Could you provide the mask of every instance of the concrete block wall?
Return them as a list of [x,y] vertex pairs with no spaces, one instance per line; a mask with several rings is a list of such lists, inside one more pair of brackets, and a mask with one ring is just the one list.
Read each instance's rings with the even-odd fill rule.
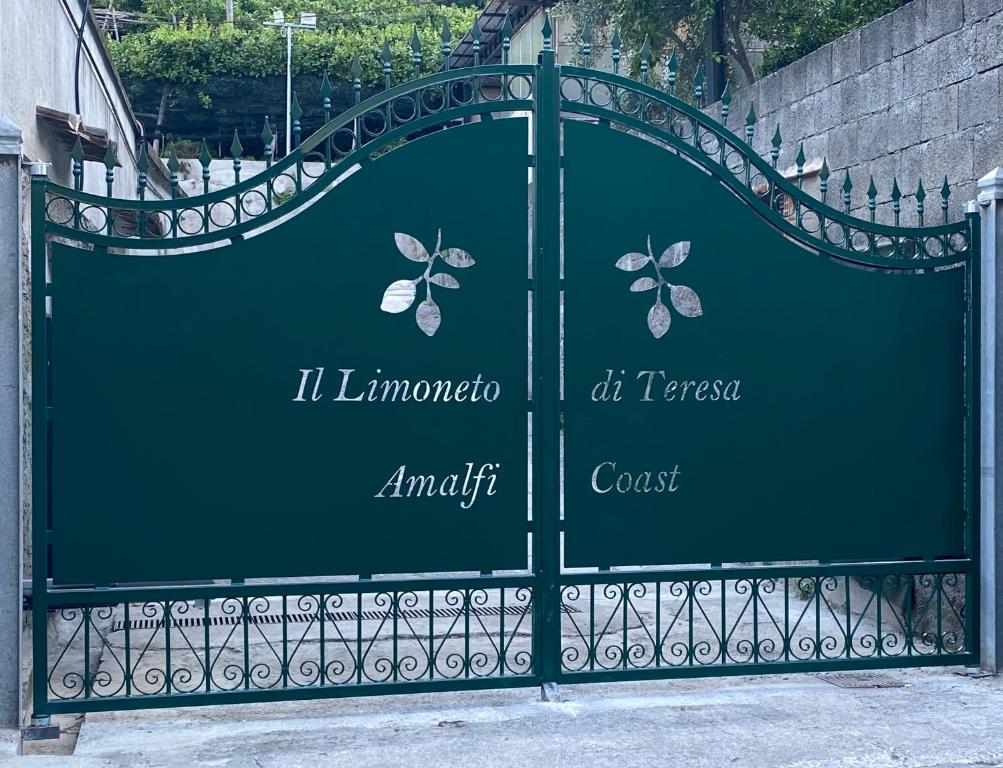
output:
[[[765,156],[778,123],[784,140],[779,167],[790,168],[803,140],[808,161],[826,159],[833,172],[830,187],[839,186],[848,167],[854,185],[853,206],[856,214],[867,216],[865,191],[872,172],[878,189],[878,220],[891,222],[890,194],[893,177],[897,177],[902,191],[902,223],[915,223],[915,190],[921,177],[927,194],[927,222],[940,221],[940,190],[945,174],[951,186],[950,213],[952,220],[963,215],[964,202],[976,198],[976,180],[1003,162],[1003,134],[1000,90],[1003,85],[1003,0],[916,0],[831,43],[735,94],[728,125],[739,134],[751,100],[759,117],[753,145]],[[719,104],[707,110],[719,116]]]

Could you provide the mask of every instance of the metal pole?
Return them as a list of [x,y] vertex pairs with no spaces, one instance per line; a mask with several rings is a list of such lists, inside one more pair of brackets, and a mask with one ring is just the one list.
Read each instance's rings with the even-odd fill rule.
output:
[[51,725],[48,707],[47,601],[49,496],[48,491],[48,352],[46,326],[47,304],[47,265],[45,219],[47,165],[40,163],[32,166],[31,195],[31,378],[31,413],[32,583],[32,640],[33,644],[32,701],[31,727],[25,738],[51,738],[51,731],[59,727]]
[[558,347],[560,338],[559,312],[560,302],[560,85],[554,50],[545,49],[540,55],[535,90],[533,152],[535,156],[533,179],[535,202],[533,210],[533,294],[532,339],[534,350],[532,366],[533,427],[532,431],[533,567],[536,578],[533,609],[534,631],[534,664],[546,699],[551,698],[560,674],[560,514],[559,468],[560,396]]
[[291,112],[292,90],[291,59],[292,61],[292,26],[286,26],[287,46],[287,64],[286,99],[286,155],[291,154],[292,144],[292,125]]

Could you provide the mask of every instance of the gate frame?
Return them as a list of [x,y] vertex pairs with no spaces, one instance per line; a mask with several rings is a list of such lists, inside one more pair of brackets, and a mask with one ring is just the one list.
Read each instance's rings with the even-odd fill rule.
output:
[[[878,224],[849,216],[849,191],[844,213],[806,195],[776,172],[777,144],[772,168],[751,149],[752,127],[747,123],[745,141],[674,95],[653,89],[646,81],[648,62],[643,60],[641,82],[587,68],[558,66],[547,25],[538,65],[518,65],[504,64],[445,71],[396,85],[363,102],[356,87],[356,106],[331,121],[327,102],[325,127],[300,144],[298,122],[294,126],[297,150],[256,178],[240,181],[239,141],[234,160],[237,185],[208,194],[208,165],[203,175],[206,194],[181,201],[145,201],[145,174],[140,175],[139,202],[110,198],[113,164],[108,166],[109,197],[82,193],[83,160],[74,159],[75,190],[51,185],[43,172],[32,175],[32,286],[31,301],[32,327],[32,360],[45,362],[32,378],[32,508],[33,524],[33,725],[43,726],[52,713],[427,691],[523,686],[591,681],[963,664],[977,666],[981,654],[971,643],[979,634],[979,498],[979,397],[979,263],[978,211],[951,225],[944,225],[911,228]],[[767,176],[771,199],[785,193],[800,206],[796,223],[769,216],[752,190],[729,186],[779,232],[845,261],[882,268],[916,269],[916,261],[906,266],[899,250],[905,238],[942,240],[946,255],[922,260],[924,268],[966,261],[965,385],[968,428],[965,437],[966,559],[829,564],[600,571],[586,574],[564,572],[561,567],[560,483],[560,364],[558,354],[533,354],[533,460],[532,571],[526,575],[321,583],[171,587],[51,588],[47,581],[48,505],[49,358],[46,280],[49,238],[69,237],[97,248],[159,249],[164,242],[143,229],[154,216],[170,210],[171,244],[176,247],[232,241],[285,215],[283,210],[241,222],[239,206],[245,191],[289,173],[297,175],[293,210],[328,188],[327,181],[302,186],[303,163],[322,152],[329,181],[401,135],[459,118],[523,110],[532,112],[534,195],[532,261],[534,349],[559,349],[561,167],[562,73],[634,92],[642,99],[660,100],[680,115],[710,130],[743,154],[747,177],[752,167]],[[462,592],[468,623],[473,590],[533,590],[522,615],[532,612],[532,663],[525,673],[485,678],[437,679],[387,683],[362,683],[358,685],[185,693],[141,694],[95,696],[85,670],[82,698],[51,699],[47,625],[50,611],[80,606],[85,637],[91,637],[90,611],[115,603],[151,602],[165,605],[165,633],[170,636],[175,601],[204,601],[227,597],[243,602],[246,632],[248,601],[279,597],[345,595],[387,594],[413,590]],[[853,629],[847,619],[845,655],[829,658],[822,650],[819,635],[811,658],[791,660],[789,626],[784,627],[785,660],[765,660],[756,645],[748,661],[725,663],[729,638],[724,626],[721,664],[704,664],[691,647],[685,664],[641,669],[595,667],[600,638],[588,641],[589,670],[572,671],[565,662],[568,650],[561,635],[563,613],[571,590],[619,589],[625,623],[634,588],[651,584],[683,589],[692,611],[703,585],[749,583],[751,602],[767,582],[810,586],[818,623],[824,583],[843,584],[849,601],[850,578],[870,579],[882,604],[886,579],[931,578],[937,598],[938,634],[932,654],[913,653],[911,615],[907,620],[907,656],[883,656],[879,625],[877,654],[869,659],[852,656]],[[480,83],[484,77],[525,78],[532,89],[532,101],[512,95],[496,103],[472,102],[421,115],[364,143],[360,127],[368,110],[388,107],[393,99],[465,78]],[[963,650],[946,650],[940,631],[944,579],[966,574]],[[800,225],[801,205],[820,211],[845,230],[869,233],[866,253],[808,237]],[[210,232],[210,207],[231,197],[238,202],[235,225]],[[138,211],[139,239],[115,234],[112,206]],[[625,113],[586,105],[579,112],[645,132],[649,126]],[[189,237],[178,236],[180,209],[203,209],[206,231]],[[80,229],[81,209],[104,205],[107,231],[96,234]],[[333,139],[349,126],[360,145],[332,164]],[[73,226],[48,219],[49,196],[71,203]],[[955,233],[967,238],[966,250],[950,255],[947,243]],[[879,237],[895,242],[892,258],[878,252]],[[674,134],[664,136],[667,151],[686,149]],[[724,164],[715,168],[706,157],[702,165],[724,183]],[[177,158],[171,158],[172,192],[177,186]]]

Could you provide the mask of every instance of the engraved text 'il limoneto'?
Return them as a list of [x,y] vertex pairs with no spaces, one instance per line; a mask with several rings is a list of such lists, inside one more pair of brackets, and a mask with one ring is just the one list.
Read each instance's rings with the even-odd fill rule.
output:
[[440,379],[436,380],[397,378],[383,378],[381,368],[374,369],[376,376],[365,380],[352,368],[338,369],[337,394],[325,394],[325,367],[299,369],[299,379],[292,402],[314,402],[326,399],[335,402],[381,402],[494,403],[502,393],[499,381],[486,379],[479,372],[471,379],[458,380]]

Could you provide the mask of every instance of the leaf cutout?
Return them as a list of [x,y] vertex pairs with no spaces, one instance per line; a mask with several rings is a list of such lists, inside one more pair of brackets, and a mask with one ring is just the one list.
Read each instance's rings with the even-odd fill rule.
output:
[[418,262],[425,262],[429,261],[429,255],[426,249],[416,238],[404,233],[395,233],[394,237],[397,246],[400,251],[407,259]]
[[635,292],[641,292],[650,290],[656,288],[658,284],[652,277],[640,277],[630,286],[630,291]]
[[668,331],[671,321],[671,316],[668,309],[660,300],[656,300],[647,315],[647,321],[649,329],[655,338],[661,338]]
[[473,266],[475,262],[468,252],[458,248],[448,248],[441,251],[442,259],[449,265],[458,268],[465,268]]
[[702,315],[702,306],[698,295],[691,287],[680,285],[671,287],[670,297],[673,307],[683,316],[690,318],[698,317]]
[[659,260],[659,266],[675,267],[681,264],[687,258],[690,247],[690,241],[681,241],[671,245],[664,251]]
[[416,322],[420,329],[428,336],[433,336],[439,328],[441,321],[441,313],[437,304],[431,299],[425,299],[419,306],[416,312]]
[[445,272],[432,275],[429,279],[430,282],[441,287],[453,289],[459,289],[460,285],[456,278]]
[[381,310],[390,313],[400,313],[406,311],[412,304],[416,295],[416,288],[415,281],[411,280],[399,280],[390,284],[385,291],[381,305]]
[[641,253],[632,252],[624,255],[615,264],[616,268],[626,271],[635,271],[640,269],[646,265],[650,258],[649,256]]

